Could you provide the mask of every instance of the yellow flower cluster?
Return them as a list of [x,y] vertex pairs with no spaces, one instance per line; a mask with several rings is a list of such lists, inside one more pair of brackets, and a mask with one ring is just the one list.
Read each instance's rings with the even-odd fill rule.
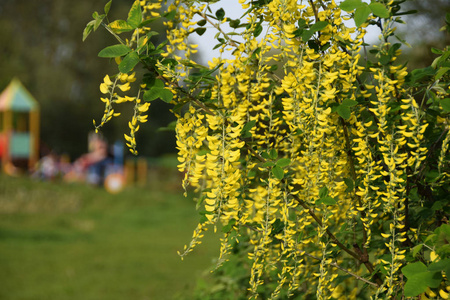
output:
[[[133,72],[132,76],[127,76],[126,74],[122,74],[118,73],[113,83],[108,75],[105,75],[103,81],[100,85],[100,92],[106,95],[106,97],[102,97],[101,101],[105,103],[105,107],[104,114],[101,121],[100,125],[96,126],[96,130],[114,117],[119,116],[121,113],[115,113],[112,104],[115,103],[122,103],[128,101],[133,101],[134,99],[127,96],[119,96],[116,92],[116,88],[123,92],[130,90],[130,82],[137,80],[134,78],[135,74]],[[121,80],[121,74],[126,76],[122,76],[123,80]],[[119,84],[119,79],[122,84]],[[96,125],[95,120],[94,121],[94,125]],[[127,79],[130,78],[130,80]]]
[[[381,43],[376,49],[378,62],[364,68],[359,63],[368,21],[358,28],[350,27],[343,21],[349,19],[334,0],[312,0],[300,2],[296,0],[249,1],[238,0],[246,12],[239,43],[229,37],[237,32],[226,33],[222,26],[228,19],[218,17],[216,23],[206,2],[175,0],[167,7],[167,44],[161,58],[152,66],[159,71],[157,76],[175,96],[172,101],[177,119],[176,130],[179,170],[184,173],[183,189],[194,189],[202,218],[195,230],[191,241],[180,254],[182,258],[200,244],[205,230],[221,227],[223,232],[218,266],[225,262],[233,249],[232,243],[248,238],[247,257],[251,266],[248,294],[250,298],[257,299],[261,286],[269,283],[273,288],[269,299],[292,296],[301,289],[307,297],[319,299],[354,298],[364,289],[362,284],[351,284],[338,278],[337,269],[369,285],[370,293],[378,297],[391,298],[401,287],[400,270],[405,261],[408,239],[418,239],[419,229],[407,225],[407,203],[411,193],[406,183],[422,174],[429,149],[423,145],[428,125],[408,83],[406,67],[395,63],[400,50],[386,40],[395,32],[394,19],[386,18],[382,25]],[[147,121],[148,103],[143,103],[138,97],[118,96],[114,90],[128,91],[135,74],[119,74],[112,81],[107,75],[99,89],[107,96],[101,126],[115,115],[112,104],[131,101],[135,103],[134,115],[129,123],[130,134],[124,136],[134,154],[139,124]],[[221,53],[228,51],[227,59],[220,57],[208,62],[208,68],[200,66],[190,58],[197,47],[188,43],[188,36],[194,32],[197,23],[192,21],[196,14],[213,27],[222,41],[220,47]],[[443,139],[438,161],[439,176],[449,176],[445,169],[450,137],[448,131]],[[138,47],[149,28],[143,27],[135,31],[127,45]],[[152,3],[141,0],[144,14],[155,17],[162,2]],[[394,1],[374,3],[376,9],[390,9]],[[277,279],[265,276],[276,271]],[[369,252],[375,244],[376,251]]]
[[[94,124],[96,131],[103,126],[114,117],[118,117],[121,113],[115,113],[113,105],[128,102],[134,102],[134,112],[128,124],[130,129],[129,135],[123,134],[131,153],[137,154],[136,147],[136,132],[140,129],[139,124],[147,122],[147,112],[151,103],[143,103],[140,97],[141,89],[145,88],[145,84],[141,84],[136,97],[131,97],[127,95],[120,96],[116,91],[127,92],[131,89],[131,83],[136,82],[136,73],[131,71],[128,73],[118,73],[113,76],[114,81],[112,81],[109,75],[105,76],[103,81],[100,85],[100,89],[101,93],[106,95],[106,97],[102,97],[101,101],[105,103],[105,107],[104,114],[99,125],[97,125],[94,119]],[[151,31],[150,27],[144,26],[133,31],[131,38],[125,42],[118,38],[121,43],[127,46],[131,49],[138,51],[148,42],[148,38],[146,34]],[[161,9],[161,1],[157,3],[153,3],[149,1],[140,1],[140,6],[142,9],[142,17],[144,21],[154,17],[160,16],[157,10]],[[114,59],[119,66],[122,61],[122,57],[118,56]]]
[[103,126],[114,117],[118,117],[121,113],[115,113],[113,106],[113,104],[117,104],[129,102],[135,102],[134,113],[130,122],[129,121],[130,135],[124,135],[128,147],[133,154],[137,154],[135,135],[139,128],[139,124],[147,122],[147,117],[146,113],[149,109],[150,103],[143,103],[139,98],[140,90],[137,97],[130,97],[126,95],[121,96],[115,91],[118,89],[123,92],[126,92],[130,90],[130,83],[136,81],[135,72],[131,74],[126,74],[118,73],[115,78],[113,83],[108,75],[105,76],[103,82],[100,86],[100,91],[108,96],[100,100],[105,103],[105,108],[101,123],[97,126],[94,119],[94,125],[96,126],[96,130]]
[[[334,1],[311,1],[308,7],[289,0],[273,0],[267,5],[252,9],[247,17],[247,30],[243,33],[244,41],[232,48],[234,59],[216,59],[209,63],[210,68],[219,67],[219,72],[216,76],[217,84],[208,92],[216,107],[213,111],[199,105],[178,119],[177,132],[181,171],[186,171],[184,187],[190,184],[196,188],[204,208],[205,225],[219,223],[232,225],[230,230],[248,227],[247,234],[254,249],[247,254],[252,263],[249,292],[256,297],[258,286],[265,283],[263,275],[273,266],[279,265],[279,281],[271,297],[276,299],[285,284],[291,293],[298,288],[300,282],[307,282],[318,299],[328,299],[333,294],[337,275],[329,270],[332,263],[331,254],[338,242],[330,238],[329,229],[344,223],[351,227],[357,226],[357,219],[361,221],[363,229],[362,253],[366,253],[372,242],[372,233],[381,220],[389,218],[384,236],[387,240],[384,252],[392,254],[392,261],[379,261],[388,271],[388,276],[377,292],[391,294],[398,286],[398,275],[405,252],[398,246],[406,240],[404,203],[406,198],[404,181],[418,170],[427,153],[427,149],[421,145],[426,127],[415,101],[404,86],[407,70],[399,65],[377,66],[370,70],[374,75],[373,80],[361,85],[359,77],[364,69],[358,63],[367,23],[357,30],[344,25],[341,11]],[[317,35],[317,48],[312,47],[297,35],[298,25],[324,21],[328,23]],[[171,33],[172,53],[175,49],[189,51],[184,45],[186,32],[174,29]],[[277,157],[260,156],[273,150],[280,157],[290,160],[288,165],[281,168],[282,174],[274,175]],[[231,235],[227,231],[222,239],[221,261],[229,250]],[[353,112],[346,120],[335,112],[350,102]],[[314,267],[305,257],[306,250],[316,248],[317,252],[309,253],[321,262]],[[401,125],[392,119],[393,102],[400,110]],[[261,25],[259,17],[264,17],[262,38],[257,38],[252,34]],[[361,107],[357,105],[360,98],[370,99],[371,107]],[[191,16],[185,8],[179,9],[181,18]],[[249,137],[242,137],[243,130],[247,124],[254,124],[248,128]],[[283,70],[271,72],[272,65],[282,64]],[[313,214],[302,209],[306,207],[314,207]],[[245,9],[250,6],[244,1],[239,1]],[[205,10],[190,7],[191,12]],[[387,51],[390,45],[379,46]],[[356,185],[349,192],[348,184]],[[397,50],[390,61],[400,54]],[[385,34],[390,34],[393,29],[386,29]],[[318,222],[320,227],[310,225]],[[184,22],[186,28],[192,24]],[[273,232],[281,224],[279,231]]]

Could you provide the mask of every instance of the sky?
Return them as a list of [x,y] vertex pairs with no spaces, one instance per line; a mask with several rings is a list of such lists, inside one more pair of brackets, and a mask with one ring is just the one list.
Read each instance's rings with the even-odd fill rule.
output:
[[[207,28],[206,32],[201,36],[194,34],[191,39],[192,42],[199,45],[199,51],[201,54],[202,63],[206,64],[206,62],[211,60],[215,57],[221,56],[218,49],[214,50],[210,50],[218,43],[214,38],[217,32],[217,30],[211,26],[206,26]],[[218,3],[210,4],[211,9],[213,13],[220,8],[222,8],[226,11],[225,17],[233,19],[237,19],[241,17],[245,12],[237,0],[226,0],[224,1],[219,1]],[[366,36],[366,42],[371,43],[376,42],[380,33],[378,29],[372,26],[367,29],[369,30]],[[349,20],[347,26],[354,26],[354,20]],[[369,0],[362,0],[365,2],[369,3]],[[338,1],[339,3],[343,1]],[[228,27],[224,27],[225,29]]]

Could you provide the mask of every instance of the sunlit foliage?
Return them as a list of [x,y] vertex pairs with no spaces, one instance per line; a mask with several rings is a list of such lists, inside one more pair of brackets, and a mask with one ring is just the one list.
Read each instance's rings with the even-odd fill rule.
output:
[[[208,1],[175,0],[171,3],[135,1],[126,20],[105,21],[111,2],[105,7],[105,15],[96,14],[85,30],[85,37],[102,24],[120,43],[101,50],[98,56],[115,58],[119,73],[105,77],[100,89],[105,95],[105,111],[100,126],[116,115],[118,102],[134,102],[135,114],[129,123],[130,133],[124,136],[132,153],[137,153],[135,137],[146,116],[150,101],[158,99],[172,104],[177,120],[175,127],[180,171],[184,173],[183,187],[196,193],[197,205],[201,218],[190,243],[180,253],[182,258],[200,244],[204,232],[209,229],[222,231],[218,268],[233,255],[243,255],[248,266],[248,288],[242,296],[253,299],[284,298],[301,295],[318,299],[395,298],[435,294],[447,299],[448,274],[450,270],[449,227],[448,223],[450,174],[449,166],[450,49],[433,49],[438,56],[431,67],[408,72],[406,66],[395,63],[405,42],[396,36],[396,24],[401,22],[403,0],[363,2],[359,0],[346,0],[338,4],[333,0],[238,0],[246,13],[239,19],[228,19],[225,9],[211,10]],[[197,47],[187,41],[191,34],[201,35],[207,30],[214,30],[220,55],[204,66],[190,59]],[[158,18],[164,18],[168,40],[160,45],[153,45],[151,24]],[[137,80],[141,86],[138,96],[121,95],[135,79],[132,71],[139,64],[147,73]],[[379,27],[380,42],[370,48],[364,41],[368,26]]]

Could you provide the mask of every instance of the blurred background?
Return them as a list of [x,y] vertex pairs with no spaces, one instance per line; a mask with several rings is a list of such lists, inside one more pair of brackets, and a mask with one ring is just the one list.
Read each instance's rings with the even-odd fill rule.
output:
[[[106,74],[116,74],[117,64],[97,57],[98,52],[105,47],[117,41],[102,28],[92,34],[86,41],[82,43],[82,32],[94,11],[103,12],[104,1],[81,0],[76,2],[65,0],[22,1],[8,0],[0,0],[0,25],[2,29],[0,35],[0,92],[6,87],[14,77],[18,78],[37,100],[41,107],[41,140],[43,149],[51,149],[60,153],[66,153],[73,159],[87,151],[88,133],[93,130],[92,119],[100,120],[104,107],[100,99],[99,85]],[[174,119],[166,107],[159,101],[152,103],[148,126],[143,127],[139,142],[142,155],[155,157],[165,153],[174,153],[174,138],[172,133],[156,131],[160,127],[164,127]],[[102,131],[106,138],[111,141],[123,138],[123,134],[128,130],[126,112],[123,118],[119,118],[107,126]],[[126,17],[132,1],[115,0],[111,8],[110,17],[114,19]],[[162,29],[160,39],[165,38]]]
[[[146,170],[139,173],[137,164],[131,168],[135,178],[119,194],[112,194],[97,186],[76,182],[64,182],[54,175],[46,181],[24,176],[11,176],[0,173],[0,283],[0,299],[183,299],[194,299],[189,294],[195,290],[196,278],[208,271],[213,258],[218,255],[217,240],[213,235],[205,237],[205,243],[182,262],[176,254],[187,243],[199,218],[191,198],[183,199],[180,187],[181,176],[176,171],[174,132],[158,131],[174,120],[168,105],[160,101],[154,101],[150,109],[149,122],[141,126],[138,137],[138,149]],[[115,43],[114,39],[101,28],[82,43],[82,32],[95,10],[101,12],[106,1],[32,0],[0,0],[0,94],[16,77],[38,102],[40,107],[40,157],[53,153],[64,156],[71,163],[89,150],[88,137],[93,128],[92,119],[100,120],[104,108],[100,98],[99,86],[105,74],[114,74],[118,68],[115,63],[97,57],[97,53],[105,47]],[[408,24],[399,27],[399,36],[407,39],[412,48],[403,47],[403,60],[413,68],[428,66],[434,58],[430,47],[442,48],[450,43],[449,36],[439,30],[444,24],[445,13],[450,11],[449,0],[407,1],[401,11],[418,10],[419,13],[406,18]],[[128,130],[127,124],[131,111],[125,111],[122,117],[116,118],[102,130],[105,140],[111,143],[120,140]],[[126,17],[132,0],[114,0],[109,16],[111,20]],[[206,37],[194,37],[193,41],[200,44],[198,58],[204,62],[212,55],[207,50],[212,41]],[[233,8],[234,3],[221,1],[213,7]],[[164,39],[163,30],[155,29],[161,33],[159,38]]]

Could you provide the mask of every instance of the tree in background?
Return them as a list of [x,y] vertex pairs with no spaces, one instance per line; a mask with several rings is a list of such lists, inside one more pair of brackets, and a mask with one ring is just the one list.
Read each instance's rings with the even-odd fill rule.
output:
[[[346,0],[338,5],[334,0],[276,0],[238,1],[247,12],[239,19],[229,19],[224,8],[212,12],[208,1],[176,0],[161,14],[162,1],[135,1],[126,18],[110,21],[106,18],[112,5],[110,0],[101,14],[96,13],[85,29],[84,38],[103,25],[116,39],[116,43],[101,50],[98,56],[115,60],[119,69],[103,78],[100,88],[105,109],[102,119],[94,123],[98,129],[120,113],[125,102],[132,105],[134,112],[128,124],[129,132],[125,136],[130,152],[137,154],[136,138],[143,123],[147,122],[150,104],[158,99],[170,104],[177,119],[175,127],[180,171],[184,172],[183,188],[195,193],[200,219],[190,243],[179,253],[182,258],[198,246],[206,230],[221,230],[221,248],[216,267],[223,270],[220,284],[208,288],[202,299],[270,299],[296,297],[300,299],[397,299],[416,296],[449,299],[450,249],[449,203],[450,169],[449,153],[450,91],[450,48],[434,49],[436,57],[430,67],[408,71],[405,65],[397,62],[402,46],[402,39],[396,39],[396,25],[401,22],[403,0],[377,1]],[[214,47],[232,58],[216,57],[204,67],[192,59],[197,47],[186,42],[190,34],[202,34],[207,30],[215,30],[217,43]],[[373,58],[360,57],[365,46],[364,39],[368,25],[381,28],[381,40],[371,51]],[[167,41],[154,43],[149,39],[157,33],[151,27],[161,17],[167,29]],[[147,71],[138,77],[133,70],[140,65]],[[450,29],[450,15],[446,15],[446,30]],[[128,92],[133,84],[138,89],[132,95]],[[274,73],[280,63],[282,71]]]
[[441,49],[450,44],[450,35],[444,30],[439,30],[445,26],[445,16],[442,12],[450,12],[450,2],[445,0],[427,1],[422,1],[414,0],[405,3],[405,10],[413,10],[415,13],[406,18],[407,26],[408,30],[404,32],[406,36],[405,37],[413,46],[410,48],[405,49],[405,56],[409,63],[410,68],[421,68],[429,66],[435,58],[431,52],[431,48],[436,48]]
[[[0,25],[2,29],[0,36],[0,49],[2,54],[0,58],[0,92],[6,87],[14,76],[19,78],[41,104],[42,116],[41,120],[42,126],[41,139],[47,147],[61,153],[68,153],[74,158],[87,151],[87,134],[92,131],[91,111],[101,109],[101,104],[96,101],[100,95],[99,87],[92,86],[91,82],[100,80],[105,72],[113,72],[114,64],[106,64],[91,55],[98,52],[104,45],[112,42],[114,38],[105,35],[84,46],[80,36],[95,6],[94,1],[82,0],[76,2],[60,0],[24,1],[2,0],[0,4]],[[155,110],[152,119],[152,127],[146,128],[146,139],[140,140],[144,148],[142,153],[153,156],[167,152],[174,147],[174,137],[169,134],[156,134],[156,128],[167,125],[173,118],[162,102],[160,111]],[[111,142],[122,137],[126,120],[117,120],[103,132]],[[116,1],[116,5],[111,12],[112,16],[127,13],[129,1]]]

